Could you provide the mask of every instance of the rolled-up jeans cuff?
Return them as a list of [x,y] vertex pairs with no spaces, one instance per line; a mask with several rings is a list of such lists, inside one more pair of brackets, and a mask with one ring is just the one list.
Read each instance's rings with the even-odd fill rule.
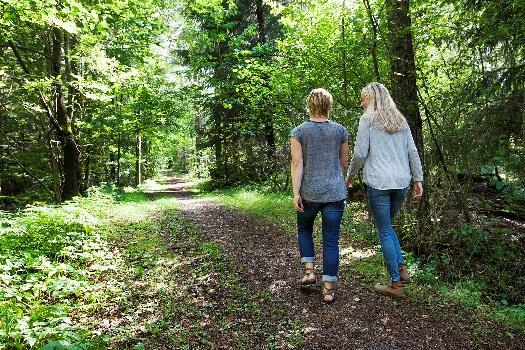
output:
[[323,275],[322,276],[322,281],[325,282],[337,282],[337,276]]
[[315,257],[302,257],[301,259],[301,263],[314,263],[315,261]]

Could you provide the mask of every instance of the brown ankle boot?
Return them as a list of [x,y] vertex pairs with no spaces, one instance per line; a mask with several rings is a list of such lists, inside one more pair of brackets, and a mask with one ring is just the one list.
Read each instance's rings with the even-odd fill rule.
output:
[[408,284],[412,282],[411,277],[407,270],[406,265],[402,264],[403,265],[399,265],[399,271],[400,279],[403,284]]
[[389,284],[385,285],[376,284],[374,287],[374,290],[381,294],[395,298],[400,299],[405,298],[405,296],[403,292],[403,285],[401,281],[393,281]]

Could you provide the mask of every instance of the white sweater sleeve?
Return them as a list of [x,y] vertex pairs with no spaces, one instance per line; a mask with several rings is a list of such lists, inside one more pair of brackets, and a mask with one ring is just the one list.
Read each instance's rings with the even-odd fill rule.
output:
[[353,154],[350,164],[348,172],[348,176],[353,177],[363,167],[368,155],[369,150],[370,138],[370,130],[369,121],[366,115],[363,115],[360,120]]

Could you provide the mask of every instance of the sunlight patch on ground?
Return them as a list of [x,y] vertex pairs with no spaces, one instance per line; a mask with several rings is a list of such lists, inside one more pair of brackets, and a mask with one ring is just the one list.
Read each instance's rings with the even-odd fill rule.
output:
[[285,288],[287,284],[288,283],[284,280],[276,280],[270,285],[269,290],[273,294],[278,292]]
[[365,249],[357,249],[352,247],[348,247],[346,248],[342,248],[340,251],[340,260],[342,264],[351,262],[353,260],[357,260],[367,258],[372,256],[376,254],[377,250],[369,248]]
[[178,200],[190,209],[188,210],[193,210],[201,208],[206,206],[207,204],[206,202],[200,199],[187,198],[182,198]]
[[240,194],[240,198],[243,200],[247,201],[254,202],[258,199],[258,195],[256,192],[252,191],[242,191]]
[[140,187],[141,189],[145,191],[157,191],[164,190],[167,186],[157,182],[156,181],[152,179],[147,179]]
[[126,221],[132,223],[137,223],[142,221],[149,217],[152,206],[146,203],[142,205],[135,203],[128,203],[115,208],[111,214],[114,221],[119,222]]
[[144,182],[140,187],[141,190],[148,193],[155,192],[178,192],[182,190],[185,190],[194,186],[194,182],[186,182],[182,181],[173,183],[169,181],[164,183],[163,179],[157,180],[149,179]]

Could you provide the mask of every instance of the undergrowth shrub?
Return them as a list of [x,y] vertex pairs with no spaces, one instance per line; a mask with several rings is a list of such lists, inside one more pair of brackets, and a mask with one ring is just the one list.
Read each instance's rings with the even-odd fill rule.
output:
[[525,246],[523,240],[518,237],[506,228],[478,227],[471,225],[465,225],[459,228],[451,230],[448,234],[446,240],[448,244],[434,254],[430,258],[440,276],[447,281],[454,283],[466,278],[475,282],[484,287],[478,289],[482,291],[483,297],[493,300],[501,301],[503,300],[513,304],[525,304],[525,262],[522,257],[525,256]]
[[0,349],[50,348],[61,348],[53,345],[60,344],[62,349],[82,348],[87,349],[98,347],[96,339],[88,339],[88,331],[77,325],[71,318],[72,311],[94,301],[98,301],[103,299],[93,287],[92,279],[111,265],[112,256],[108,244],[104,239],[108,227],[101,219],[101,214],[113,203],[112,195],[94,190],[89,198],[78,198],[61,206],[30,207],[16,214],[0,213]]

